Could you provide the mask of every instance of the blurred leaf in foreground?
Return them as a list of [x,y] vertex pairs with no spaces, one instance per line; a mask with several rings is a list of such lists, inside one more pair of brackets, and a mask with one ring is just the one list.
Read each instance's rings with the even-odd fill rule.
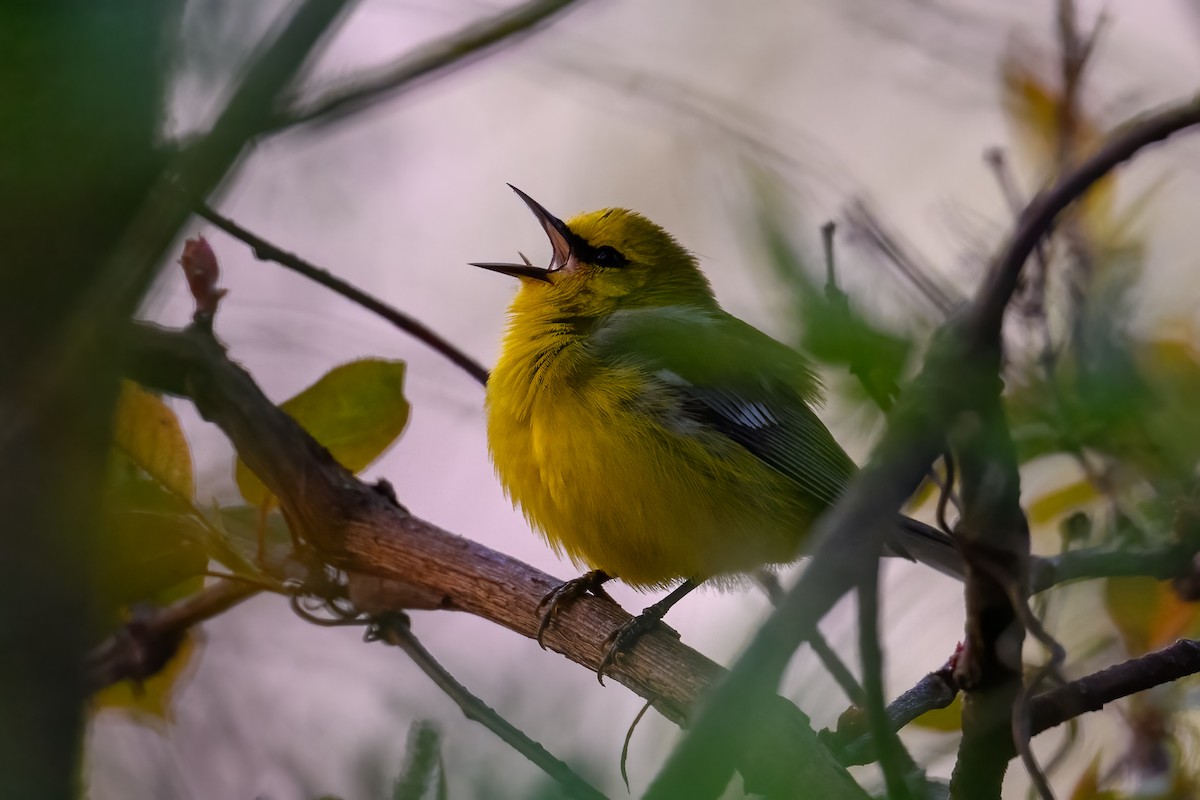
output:
[[148,476],[168,490],[188,500],[194,499],[195,489],[192,460],[189,446],[177,417],[161,398],[129,381],[123,381],[114,417],[113,436],[114,446]]
[[794,309],[793,318],[800,321],[800,346],[805,353],[820,362],[844,367],[857,377],[869,396],[881,407],[887,408],[894,399],[907,363],[912,344],[908,338],[886,330],[857,312],[852,306],[849,298],[829,275],[823,291],[809,275],[804,259],[783,226],[780,213],[768,190],[764,188],[758,220],[770,263],[785,290],[790,293]]

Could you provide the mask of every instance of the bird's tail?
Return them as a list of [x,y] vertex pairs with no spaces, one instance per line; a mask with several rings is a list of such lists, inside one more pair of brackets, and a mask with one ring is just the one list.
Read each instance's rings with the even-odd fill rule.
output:
[[962,558],[952,538],[942,531],[908,517],[901,516],[895,535],[885,538],[885,548],[888,554],[902,557],[928,565],[943,573],[959,580],[964,579],[965,567]]

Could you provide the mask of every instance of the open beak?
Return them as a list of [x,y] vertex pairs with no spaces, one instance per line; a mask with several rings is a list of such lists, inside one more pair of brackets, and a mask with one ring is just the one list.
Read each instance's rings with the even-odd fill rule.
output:
[[510,188],[521,198],[537,218],[550,241],[552,248],[552,263],[546,268],[535,267],[522,253],[523,264],[512,263],[472,262],[471,265],[513,276],[551,282],[550,274],[564,267],[571,258],[570,232],[566,225],[523,191],[509,184]]

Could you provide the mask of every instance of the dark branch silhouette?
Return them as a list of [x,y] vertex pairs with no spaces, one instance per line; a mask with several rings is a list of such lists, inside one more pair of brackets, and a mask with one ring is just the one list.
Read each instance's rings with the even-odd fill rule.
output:
[[484,366],[423,323],[318,266],[262,238],[204,204],[196,209],[197,214],[231,236],[249,246],[257,259],[273,262],[302,275],[376,314],[428,346],[462,369],[480,384],[486,384],[489,372]]
[[419,47],[393,64],[349,80],[345,85],[329,90],[312,101],[299,103],[294,107],[281,113],[272,121],[271,129],[278,130],[304,124],[325,123],[337,120],[407,91],[425,79],[442,75],[465,64],[501,44],[529,34],[575,4],[579,0],[531,0],[515,8],[508,9],[488,19],[474,23],[453,34]]

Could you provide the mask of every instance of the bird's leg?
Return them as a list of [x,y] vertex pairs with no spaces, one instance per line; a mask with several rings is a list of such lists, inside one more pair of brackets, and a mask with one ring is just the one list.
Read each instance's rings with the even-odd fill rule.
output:
[[540,600],[537,609],[542,612],[536,638],[539,645],[545,650],[543,638],[544,634],[557,614],[559,607],[564,604],[569,604],[585,594],[590,593],[597,597],[613,601],[602,585],[612,577],[601,570],[592,570],[577,578],[564,582],[548,593]]
[[687,579],[666,596],[646,609],[640,614],[613,631],[606,639],[608,648],[597,672],[597,677],[602,685],[604,674],[621,652],[628,649],[643,635],[661,622],[666,612],[685,596],[698,587],[700,583]]

